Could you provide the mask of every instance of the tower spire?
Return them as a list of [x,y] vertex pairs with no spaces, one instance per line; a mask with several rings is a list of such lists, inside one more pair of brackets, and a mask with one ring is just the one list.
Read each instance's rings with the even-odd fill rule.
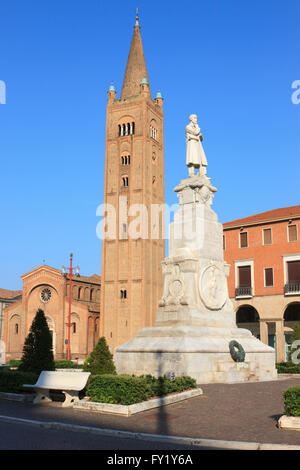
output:
[[147,83],[149,83],[148,75],[144,55],[142,42],[141,38],[140,29],[138,9],[137,8],[136,15],[136,22],[134,26],[134,31],[129,54],[125,73],[121,95],[121,99],[125,99],[139,94],[140,90],[140,84],[143,78],[147,78]]

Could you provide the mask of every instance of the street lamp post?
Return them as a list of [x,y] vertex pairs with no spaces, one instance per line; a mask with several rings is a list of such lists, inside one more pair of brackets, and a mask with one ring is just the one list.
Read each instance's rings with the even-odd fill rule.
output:
[[71,359],[70,342],[71,319],[71,313],[72,293],[72,276],[74,268],[76,271],[76,276],[79,276],[79,266],[75,267],[72,266],[73,256],[72,252],[70,255],[70,265],[69,267],[65,267],[63,266],[62,274],[66,277],[67,275],[67,271],[69,271],[69,302],[68,323],[67,322],[68,329],[67,350],[67,359],[69,360]]

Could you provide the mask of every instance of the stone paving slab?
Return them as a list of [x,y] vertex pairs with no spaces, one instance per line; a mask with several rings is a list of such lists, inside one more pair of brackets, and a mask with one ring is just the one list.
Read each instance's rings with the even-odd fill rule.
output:
[[126,417],[103,414],[84,412],[78,410],[61,408],[59,402],[48,405],[35,405],[0,401],[0,414],[36,420],[52,421],[110,429],[176,436],[244,442],[253,442],[296,445],[300,445],[300,435],[299,431],[282,430],[277,427],[278,418],[284,414],[282,392],[292,386],[300,384],[300,378],[290,378],[273,381],[254,383],[232,384],[204,384],[200,386],[203,391],[203,395],[178,403]]

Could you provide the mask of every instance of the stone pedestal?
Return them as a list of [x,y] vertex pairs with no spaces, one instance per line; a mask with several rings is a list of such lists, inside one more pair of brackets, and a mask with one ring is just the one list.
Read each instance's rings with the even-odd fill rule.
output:
[[[126,343],[116,348],[114,359],[118,373],[139,375],[150,374],[157,377],[173,372],[177,376],[188,375],[196,379],[197,383],[236,382],[271,380],[277,378],[274,349],[264,344],[253,336],[250,331],[237,328],[233,306],[228,296],[227,281],[229,266],[224,262],[223,253],[222,225],[218,221],[217,215],[211,208],[213,196],[217,190],[206,176],[195,176],[183,180],[174,190],[178,193],[180,208],[174,217],[174,221],[170,226],[170,255],[162,263],[165,277],[163,297],[159,302],[156,318],[155,326],[142,329],[137,335]],[[237,362],[232,358],[228,344],[233,340],[237,341],[245,351],[245,361]]]

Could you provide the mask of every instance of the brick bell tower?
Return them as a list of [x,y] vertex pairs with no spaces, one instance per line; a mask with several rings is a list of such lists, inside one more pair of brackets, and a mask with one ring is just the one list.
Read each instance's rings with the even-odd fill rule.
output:
[[[104,197],[104,204],[110,204],[115,214],[115,232],[102,239],[102,270],[100,316],[101,320],[100,335],[105,337],[113,352],[115,347],[128,341],[143,327],[153,325],[159,300],[162,294],[163,280],[161,262],[165,255],[165,243],[163,235],[164,219],[162,207],[164,203],[164,155],[163,132],[163,100],[160,92],[152,100],[140,32],[139,18],[137,14],[121,95],[118,100],[112,83],[108,92],[106,131]],[[104,233],[108,229],[104,222]]]

